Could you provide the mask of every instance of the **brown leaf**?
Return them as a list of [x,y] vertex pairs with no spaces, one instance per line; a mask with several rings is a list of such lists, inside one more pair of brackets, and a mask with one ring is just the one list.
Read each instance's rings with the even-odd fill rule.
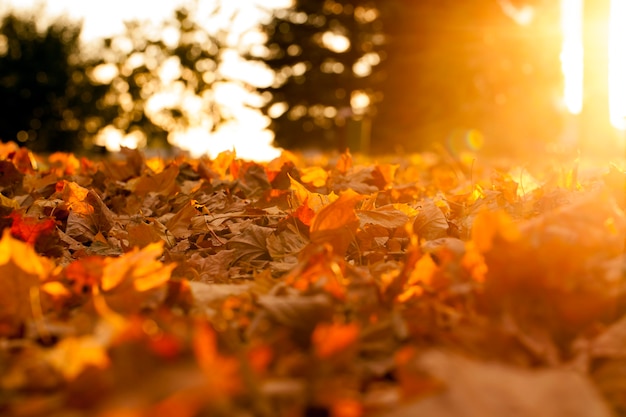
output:
[[399,210],[392,205],[387,205],[371,210],[358,210],[357,214],[360,220],[360,224],[362,228],[366,225],[373,225],[380,226],[391,229],[402,227],[409,221],[409,216],[405,213]]
[[420,356],[417,363],[419,370],[441,381],[444,387],[440,393],[397,408],[391,412],[382,414],[381,417],[427,416],[432,417],[447,416],[470,417],[498,416],[559,417],[563,416],[598,417],[610,417],[612,413],[587,378],[573,371],[561,370],[530,370],[511,367],[495,363],[483,363],[436,351],[429,351]]
[[155,175],[145,174],[135,180],[129,182],[129,187],[133,193],[139,196],[144,196],[151,192],[167,196],[173,196],[180,190],[176,182],[176,178],[179,174],[179,170],[178,166],[171,164],[161,172]]
[[271,260],[267,248],[267,240],[272,233],[273,229],[252,224],[244,230],[242,234],[229,240],[227,248],[235,250],[236,260],[241,261],[266,260]]
[[186,239],[193,233],[190,229],[191,219],[199,215],[198,211],[193,203],[191,201],[184,205],[165,225],[171,234],[178,239]]
[[258,297],[258,303],[263,313],[257,319],[255,323],[260,326],[252,325],[249,331],[252,335],[259,331],[264,331],[262,325],[263,321],[268,319],[293,330],[294,337],[301,343],[306,344],[310,342],[311,333],[319,321],[329,320],[332,316],[333,306],[331,298],[323,294],[318,294],[310,296],[293,295],[289,294],[285,296],[269,295],[262,295]]
[[204,257],[198,253],[192,253],[187,262],[188,267],[191,267],[198,275],[198,280],[204,282],[221,282],[226,281],[229,277],[229,269],[236,260],[237,254],[236,250],[220,250],[215,254]]
[[239,176],[240,186],[248,198],[259,198],[263,193],[271,188],[271,185],[265,170],[261,165],[249,162],[242,165],[239,171]]
[[626,359],[626,315],[610,326],[590,342],[589,353],[593,358],[617,358]]
[[420,239],[431,240],[446,237],[449,226],[446,217],[440,208],[431,200],[425,200],[417,205],[418,214],[414,221],[413,226],[414,231]]

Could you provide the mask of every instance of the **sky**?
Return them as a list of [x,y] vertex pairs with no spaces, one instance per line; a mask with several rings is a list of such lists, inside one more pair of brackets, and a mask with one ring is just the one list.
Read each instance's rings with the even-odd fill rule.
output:
[[[83,40],[88,41],[122,32],[124,28],[123,24],[124,20],[150,20],[157,22],[164,20],[172,15],[172,11],[178,7],[191,2],[187,0],[169,0],[165,1],[143,0],[111,0],[101,1],[67,0],[3,0],[0,5],[0,13],[11,9],[24,10],[41,9],[45,11],[46,16],[53,16],[66,15],[72,18],[83,19]],[[225,14],[238,8],[241,12],[236,25],[239,30],[244,30],[257,24],[261,16],[256,6],[260,5],[268,9],[288,6],[291,0],[223,0],[222,4]],[[216,0],[198,0],[199,12],[207,11],[215,4]]]
[[[158,23],[171,17],[175,8],[191,2],[187,0],[169,0],[165,1],[145,0],[111,0],[101,1],[79,0],[3,0],[0,4],[0,15],[15,9],[19,12],[36,10],[38,17],[41,13],[45,18],[39,20],[44,26],[58,16],[66,16],[72,19],[81,19],[83,23],[82,40],[87,48],[99,39],[124,32],[124,21],[135,20],[146,20]],[[222,86],[222,92],[215,92],[219,97],[220,93],[232,105],[241,109],[242,122],[229,125],[212,135],[200,128],[192,129],[187,135],[178,133],[174,138],[181,147],[186,148],[195,156],[206,154],[213,156],[222,151],[236,149],[238,156],[248,159],[267,160],[275,157],[281,152],[272,147],[273,134],[266,129],[267,120],[262,118],[260,113],[246,112],[237,102],[236,87]],[[266,10],[288,6],[291,0],[223,0],[221,4],[223,16],[230,16],[233,11],[240,9],[236,19],[230,27],[234,28],[233,38],[252,28],[269,15],[259,10],[259,5]],[[238,57],[231,55],[227,56],[224,69],[231,75],[243,77],[255,72],[238,63]],[[118,148],[121,143],[132,146],[133,138],[124,138],[120,132],[115,133],[111,131],[107,140],[112,150]],[[198,15],[209,15],[210,10],[214,7],[216,0],[198,0]],[[268,73],[260,71],[256,76],[258,80],[267,79]],[[225,18],[221,23],[225,26],[230,23]],[[221,22],[212,21],[212,28]]]

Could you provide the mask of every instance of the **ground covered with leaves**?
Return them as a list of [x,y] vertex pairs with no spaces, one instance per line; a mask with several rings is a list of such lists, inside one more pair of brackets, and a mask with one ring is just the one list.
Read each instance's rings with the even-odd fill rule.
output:
[[266,165],[239,160],[232,152],[214,158],[148,158],[133,149],[98,162],[61,153],[41,158],[9,142],[0,148],[0,414],[16,416],[242,416],[336,416],[626,416],[626,293],[624,263],[626,174],[615,165],[584,167],[573,160],[529,165],[482,160],[477,156],[452,157],[443,152],[377,161],[338,155],[332,158],[307,159],[287,153]]

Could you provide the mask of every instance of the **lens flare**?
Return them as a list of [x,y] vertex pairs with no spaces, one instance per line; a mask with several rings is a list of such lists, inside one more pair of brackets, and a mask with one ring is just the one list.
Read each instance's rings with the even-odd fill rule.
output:
[[478,151],[483,147],[484,141],[484,137],[482,133],[475,129],[459,130],[452,131],[446,138],[446,147],[449,153],[454,156],[459,156],[466,152],[474,152]]

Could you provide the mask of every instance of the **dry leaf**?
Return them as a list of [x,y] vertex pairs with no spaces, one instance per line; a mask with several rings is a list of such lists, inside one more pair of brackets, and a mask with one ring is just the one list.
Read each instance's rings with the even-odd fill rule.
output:
[[418,368],[440,381],[444,385],[441,393],[417,401],[381,415],[390,417],[427,416],[431,417],[448,416],[469,417],[498,416],[559,417],[563,416],[598,417],[610,417],[612,414],[587,378],[573,371],[559,370],[531,370],[515,368],[495,363],[483,363],[436,351],[429,351],[418,358]]
[[311,223],[310,230],[310,238],[312,243],[319,244],[331,244],[336,254],[344,254],[351,242],[355,237],[357,229],[359,225],[359,219],[356,214],[355,209],[356,204],[362,199],[361,195],[349,190],[340,195],[338,199],[317,212]]

